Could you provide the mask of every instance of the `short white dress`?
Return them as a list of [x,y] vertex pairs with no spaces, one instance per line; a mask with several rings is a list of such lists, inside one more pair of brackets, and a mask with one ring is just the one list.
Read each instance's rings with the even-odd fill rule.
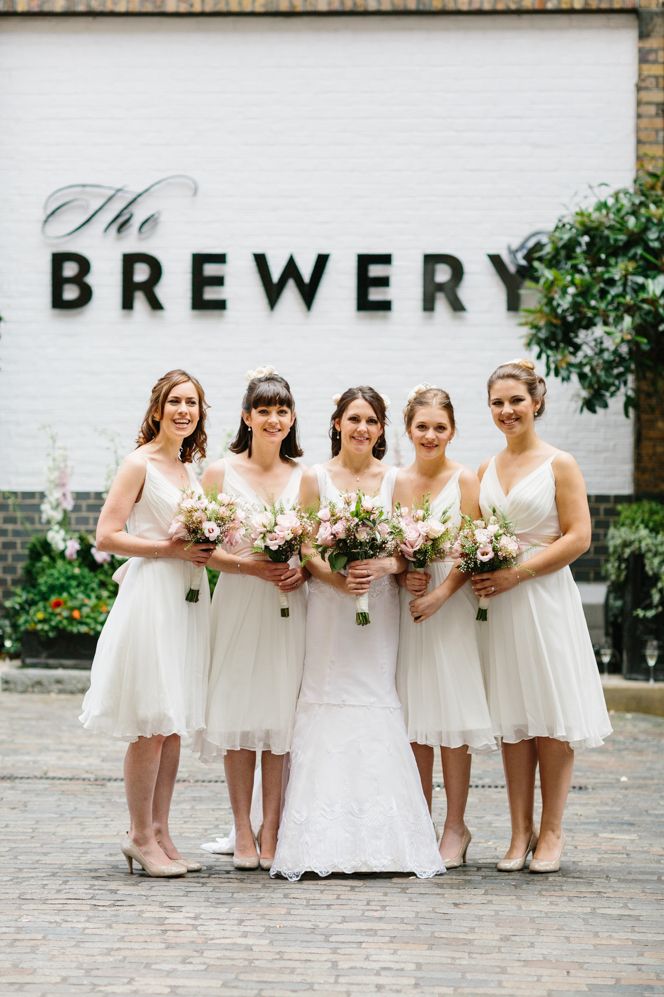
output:
[[[418,744],[454,748],[467,745],[472,753],[496,749],[483,679],[476,624],[477,602],[469,585],[465,584],[432,617],[418,624],[413,621],[409,606],[412,596],[404,587],[400,589],[400,631],[397,664],[397,689],[404,711],[409,740]],[[431,503],[432,514],[439,516],[447,509],[451,526],[456,530],[461,522],[460,468]],[[431,576],[430,591],[439,586],[453,569],[453,560],[432,563],[426,570]]]
[[[568,567],[524,581],[513,589],[489,599],[487,628],[486,655],[488,698],[495,734],[509,744],[537,736],[549,737],[568,742],[574,748],[599,746],[612,731],[606,707],[601,682],[577,586]],[[499,481],[493,457],[481,482],[480,503],[484,517],[490,516],[494,508],[505,515],[525,548],[518,561],[524,563],[562,535],[556,505],[556,485],[552,465],[555,453],[515,484],[506,496]]]
[[[392,575],[372,583],[369,594],[370,624],[362,628],[355,623],[355,599],[315,578],[310,582],[305,665],[290,758],[290,771],[272,874],[296,880],[307,870],[325,876],[332,873],[411,872],[423,878],[445,872],[405,726],[395,684],[399,608],[397,587]],[[338,500],[340,495],[324,467],[316,466],[321,502]],[[390,511],[396,470],[391,469],[385,474],[379,494],[383,507]]]
[[[123,575],[116,599],[100,635],[91,671],[91,686],[84,699],[80,721],[88,729],[101,731],[128,742],[142,737],[177,734],[187,739],[204,726],[205,700],[209,659],[209,588],[205,572],[201,573],[200,594],[198,603],[187,602],[185,597],[197,570],[188,562],[173,558],[131,557],[119,571]],[[146,459],[146,475],[140,500],[134,505],[127,523],[127,533],[154,541],[168,539],[168,531],[183,493]],[[200,489],[191,465],[186,464],[191,486]]]
[[[290,750],[296,703],[301,681],[304,656],[306,606],[306,585],[288,594],[289,617],[282,617],[280,613],[279,590],[274,584],[252,576],[221,573],[213,595],[211,613],[211,658],[206,715],[206,730],[196,737],[195,750],[205,763],[220,759],[229,750],[244,749],[284,754]],[[223,491],[248,508],[261,509],[266,505],[230,461],[225,460]],[[289,508],[297,502],[302,470],[295,465],[286,487],[276,501]],[[245,542],[231,552],[241,558],[252,548]]]

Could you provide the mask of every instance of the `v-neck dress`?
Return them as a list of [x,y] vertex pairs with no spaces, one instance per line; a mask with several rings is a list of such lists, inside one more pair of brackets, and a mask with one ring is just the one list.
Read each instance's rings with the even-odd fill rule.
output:
[[[468,582],[453,594],[429,619],[419,623],[413,621],[409,608],[412,595],[404,588],[400,589],[400,630],[397,666],[397,688],[403,708],[410,741],[419,744],[454,748],[466,745],[472,753],[496,749],[483,678],[476,623],[477,601]],[[451,526],[456,530],[461,522],[461,497],[459,484],[460,470],[455,473],[431,503],[432,514],[439,516],[447,509]],[[431,577],[429,591],[439,586],[452,570],[453,560],[447,559],[433,563],[426,569]]]
[[[369,593],[370,625],[363,627],[355,625],[355,598],[315,578],[310,584],[304,673],[290,757],[290,769],[272,874],[296,881],[306,870],[325,876],[332,873],[411,872],[424,878],[445,872],[437,846],[436,837],[407,735],[395,684],[399,608],[397,588],[393,575],[372,582]],[[316,466],[321,502],[338,501],[341,495],[323,466]],[[395,468],[385,473],[379,494],[384,509],[391,510]]]
[[[510,744],[539,735],[565,741],[575,748],[600,746],[612,730],[606,708],[601,682],[577,586],[568,566],[548,574],[523,580],[518,586],[489,600],[487,636],[485,647],[489,705],[495,734]],[[483,516],[490,516],[494,508],[507,517],[524,548],[518,559],[523,564],[562,535],[556,504],[556,485],[552,465],[555,453],[522,479],[505,495],[492,457],[481,482],[480,501]]]
[[[285,754],[290,750],[296,702],[301,680],[304,655],[306,604],[306,585],[288,594],[289,617],[280,616],[279,589],[272,583],[253,576],[221,573],[213,596],[211,612],[211,659],[206,714],[206,730],[197,736],[195,749],[205,763],[220,759],[229,750],[245,749]],[[225,460],[223,490],[248,509],[261,510],[266,504],[234,466],[232,461]],[[302,470],[295,465],[286,487],[277,500],[289,508],[297,502]],[[246,541],[232,553],[244,557],[250,550],[250,544]]]
[[[134,741],[141,737],[177,734],[187,739],[204,726],[205,699],[209,658],[209,589],[206,576],[201,580],[199,602],[190,604],[185,598],[192,579],[191,562],[173,558],[131,557],[123,567],[119,591],[99,638],[92,667],[90,688],[84,699],[80,721],[88,729],[101,731],[123,740]],[[146,474],[141,497],[134,506],[127,522],[127,533],[154,541],[168,539],[168,532],[181,498],[182,492],[147,459]],[[191,488],[200,488],[191,465],[186,464]]]

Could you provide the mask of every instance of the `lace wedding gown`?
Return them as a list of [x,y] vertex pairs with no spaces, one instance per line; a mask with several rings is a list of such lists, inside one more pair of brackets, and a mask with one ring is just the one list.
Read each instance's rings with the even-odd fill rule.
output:
[[[229,750],[245,749],[285,754],[290,750],[296,703],[303,668],[306,607],[306,595],[304,586],[288,594],[289,617],[280,616],[279,590],[274,584],[253,576],[221,573],[215,590],[211,610],[211,658],[206,715],[206,730],[195,737],[195,749],[205,763],[220,759]],[[260,510],[266,504],[233,465],[232,461],[226,460],[223,491],[247,506]],[[288,508],[297,501],[302,470],[295,465],[283,493],[276,499]],[[245,542],[232,553],[242,556],[250,550],[250,544]]]
[[[550,737],[569,742],[573,748],[600,746],[612,730],[606,708],[602,687],[578,589],[568,566],[557,571],[527,580],[489,601],[486,649],[486,665],[489,703],[495,735],[510,743],[537,736]],[[555,499],[554,454],[514,485],[506,496],[501,487],[492,457],[481,482],[480,501],[483,516],[489,516],[494,508],[505,515],[526,549],[518,559],[523,564],[560,536],[560,526]]]
[[[316,579],[310,583],[303,682],[297,708],[290,760],[290,771],[276,853],[271,873],[295,880],[308,870],[323,876],[333,873],[404,871],[426,878],[445,871],[437,846],[434,829],[421,788],[420,778],[408,740],[395,685],[395,673],[399,610],[397,587],[392,575],[372,583],[369,595],[370,625],[361,628],[355,624],[355,599]],[[316,467],[321,502],[338,500],[340,495],[323,466]],[[396,470],[385,473],[380,492],[381,504],[390,510]]]
[[[410,741],[425,745],[455,748],[468,744],[471,753],[496,749],[484,685],[479,651],[476,619],[477,603],[469,583],[453,594],[429,619],[419,623],[413,621],[409,607],[412,596],[404,587],[400,591],[401,607],[399,652],[397,662],[397,688],[404,711]],[[456,530],[461,523],[459,469],[431,503],[432,514],[439,517],[447,508],[451,526]],[[431,576],[429,592],[441,584],[452,569],[453,561],[434,562],[426,569]]]
[[[204,727],[205,701],[209,655],[209,589],[206,574],[202,572],[199,602],[187,602],[185,596],[198,570],[189,562],[173,558],[131,557],[120,569],[122,579],[116,599],[99,638],[92,667],[90,688],[84,699],[80,721],[88,729],[99,730],[128,742],[158,734],[188,737]],[[127,523],[129,534],[157,541],[165,539],[181,498],[181,492],[147,459],[145,480],[140,500],[134,505]],[[191,487],[200,488],[191,465],[186,464]]]

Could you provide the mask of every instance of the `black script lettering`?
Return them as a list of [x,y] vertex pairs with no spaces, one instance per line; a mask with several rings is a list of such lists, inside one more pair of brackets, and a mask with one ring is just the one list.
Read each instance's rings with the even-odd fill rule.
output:
[[[144,294],[147,302],[152,310],[163,310],[163,306],[154,291],[154,287],[159,283],[162,275],[162,268],[158,259],[148,254],[139,253],[123,254],[122,275],[122,310],[133,310],[136,292]],[[135,275],[135,266],[141,264],[148,267],[148,275],[142,280],[137,279]]]
[[[93,295],[92,287],[84,279],[91,271],[90,261],[83,255],[76,253],[53,253],[52,257],[51,274],[52,296],[52,309],[72,309],[81,308],[89,303]],[[65,297],[64,291],[67,286],[75,288],[77,292],[74,296]],[[65,275],[64,271],[67,264],[74,264],[76,268],[75,272]]]
[[392,304],[389,299],[374,299],[370,297],[371,288],[390,288],[390,275],[377,276],[370,273],[371,267],[375,265],[391,265],[392,259],[392,254],[358,254],[357,261],[356,306],[356,311],[391,311]]
[[266,254],[254,254],[254,259],[271,311],[275,308],[288,281],[292,280],[296,287],[308,311],[311,310],[314,300],[329,258],[329,254],[318,254],[309,280],[305,281],[292,255],[291,254],[284,268],[275,283],[272,278]]
[[[423,258],[423,302],[422,307],[424,312],[435,311],[435,301],[437,293],[443,293],[454,312],[467,311],[456,291],[463,278],[464,271],[462,263],[457,257],[447,254],[425,254]],[[450,276],[444,280],[436,280],[436,267],[443,264],[450,269]]]
[[487,254],[488,258],[502,282],[506,290],[507,311],[512,312],[518,312],[520,308],[520,289],[524,282],[524,278],[517,273],[510,270],[505,263],[499,254]]
[[205,273],[206,264],[226,264],[226,254],[211,254],[193,253],[192,258],[191,299],[191,310],[226,310],[226,300],[222,298],[205,298],[205,287],[223,287],[225,278],[223,274],[214,275]]
[[[105,234],[113,228],[118,235],[129,229],[134,219],[137,207],[141,201],[166,184],[180,182],[189,188],[193,197],[198,191],[197,182],[190,176],[177,174],[161,178],[136,193],[122,186],[116,187],[100,184],[72,184],[56,189],[46,200],[42,231],[45,237],[52,239],[64,239],[92,225],[113,202],[117,210],[103,228]],[[162,213],[158,210],[147,215],[137,226],[139,235],[146,236],[155,229]]]

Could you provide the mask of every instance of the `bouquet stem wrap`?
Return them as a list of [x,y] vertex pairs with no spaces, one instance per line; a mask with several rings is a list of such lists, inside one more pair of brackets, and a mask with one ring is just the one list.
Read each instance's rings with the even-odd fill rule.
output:
[[476,621],[486,622],[488,619],[488,612],[489,602],[486,598],[482,597],[478,601],[478,610],[476,616]]
[[200,588],[203,580],[204,568],[191,564],[189,566],[189,587],[184,600],[190,603],[195,603],[199,602]]
[[369,604],[369,595],[368,592],[356,597],[356,624],[362,626],[370,625]]

